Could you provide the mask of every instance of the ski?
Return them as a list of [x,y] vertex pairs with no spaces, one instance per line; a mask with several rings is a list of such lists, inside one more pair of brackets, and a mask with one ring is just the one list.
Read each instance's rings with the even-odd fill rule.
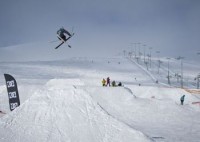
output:
[[[74,33],[65,40],[67,41],[64,41],[58,34],[57,36],[62,42],[57,46],[54,48],[56,49],[69,40],[74,34]],[[72,46],[68,45],[69,48],[72,48],[70,47]]]
[[62,42],[57,46],[54,48],[56,49],[62,45],[63,44],[65,43],[63,42]]

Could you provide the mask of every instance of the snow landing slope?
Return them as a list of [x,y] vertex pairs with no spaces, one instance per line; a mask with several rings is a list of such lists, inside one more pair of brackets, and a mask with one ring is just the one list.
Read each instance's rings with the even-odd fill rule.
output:
[[[100,142],[98,141],[109,142],[130,142],[134,141],[141,142],[151,141],[162,142],[198,142],[200,138],[199,131],[200,133],[200,109],[199,105],[194,105],[191,103],[200,101],[199,97],[191,94],[180,88],[169,88],[153,82],[151,77],[143,70],[128,60],[123,58],[101,59],[76,58],[63,61],[41,62],[11,63],[0,63],[0,74],[9,73],[16,77],[18,84],[21,102],[21,106],[11,112],[9,111],[7,95],[4,78],[0,75],[0,109],[5,112],[4,116],[0,118],[0,141],[6,142],[9,141],[23,142],[32,141],[58,141],[62,142],[71,141]],[[109,77],[117,82],[122,81],[125,87],[102,87],[101,82],[102,78]],[[180,97],[184,94],[186,94],[184,106],[180,106]]]
[[109,115],[93,100],[89,94],[82,89],[78,89],[74,86],[68,84],[71,82],[75,85],[79,85],[83,84],[76,80],[63,80],[55,79],[48,82],[45,89],[37,91],[34,95],[12,113],[9,114],[2,118],[0,122],[0,141],[8,141],[25,142],[29,141],[38,142],[51,141],[53,142],[58,141],[62,142],[71,141],[76,142],[80,141],[85,142],[94,142],[103,141],[108,142],[135,141],[139,141],[143,142],[150,141],[144,134],[136,130],[135,130],[123,123],[121,123]]
[[[199,120],[200,116],[199,111],[199,106],[194,106],[190,103],[195,100],[195,97],[181,89],[167,88],[158,88],[146,86],[144,87],[130,86],[127,88],[119,88],[121,87],[113,88],[108,88],[102,89],[98,87],[92,89],[90,88],[85,88],[92,96],[93,100],[98,100],[98,103],[112,116],[119,121],[125,123],[133,128],[141,131],[157,141],[177,141],[186,141],[184,142],[193,141],[198,141],[199,136],[200,124]],[[180,106],[180,101],[175,101],[180,99],[180,94],[186,94],[186,97],[189,98],[186,102],[185,106]]]

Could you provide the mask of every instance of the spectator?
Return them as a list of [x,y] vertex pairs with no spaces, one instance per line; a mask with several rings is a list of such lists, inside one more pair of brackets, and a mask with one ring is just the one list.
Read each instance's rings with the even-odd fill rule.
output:
[[102,84],[102,86],[106,86],[106,81],[103,77]]
[[116,82],[114,81],[112,81],[112,86],[115,87],[116,86]]
[[180,98],[181,104],[182,105],[183,105],[185,97],[185,95],[184,95]]
[[111,78],[107,77],[107,81],[105,82],[107,82],[106,86],[108,86],[108,84],[110,88],[110,79]]
[[119,81],[118,86],[122,86],[122,83],[120,82]]

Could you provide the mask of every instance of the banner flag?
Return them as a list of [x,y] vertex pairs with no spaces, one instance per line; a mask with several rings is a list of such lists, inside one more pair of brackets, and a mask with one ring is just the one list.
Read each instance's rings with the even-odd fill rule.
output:
[[18,91],[17,84],[16,80],[10,75],[8,74],[4,74],[5,80],[6,80],[6,84],[7,88],[9,101],[10,109],[11,111],[15,109],[16,107],[20,106],[20,102],[19,95]]

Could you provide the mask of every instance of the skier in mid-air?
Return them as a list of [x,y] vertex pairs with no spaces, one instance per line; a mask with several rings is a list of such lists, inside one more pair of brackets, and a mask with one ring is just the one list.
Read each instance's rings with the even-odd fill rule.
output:
[[[58,37],[60,40],[64,40],[66,42],[68,38],[66,38],[65,34],[67,34],[70,38],[72,36],[69,32],[62,27],[63,28],[60,28],[57,32],[57,33],[59,37]],[[61,38],[62,39],[60,39],[60,38]]]
[[[75,34],[73,32],[72,34],[66,30],[62,27],[63,28],[61,28],[57,31],[57,35],[58,39],[62,41],[59,45],[54,48],[56,49],[66,42],[68,40]],[[66,38],[65,34],[69,36]],[[72,48],[70,47],[72,46],[68,45],[69,48]]]

